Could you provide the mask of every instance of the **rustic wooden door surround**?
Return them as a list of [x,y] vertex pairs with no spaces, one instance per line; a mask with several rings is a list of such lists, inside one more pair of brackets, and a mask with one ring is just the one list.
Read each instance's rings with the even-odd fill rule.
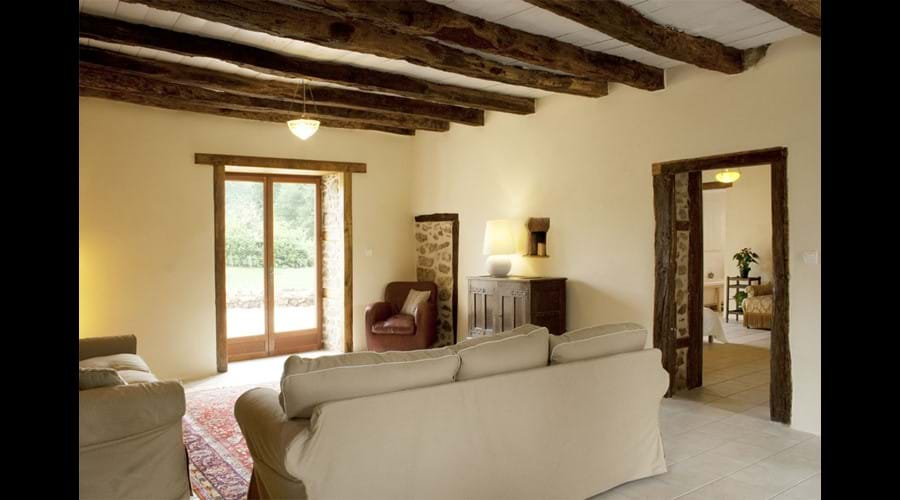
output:
[[773,421],[790,423],[792,398],[791,361],[789,346],[789,296],[787,185],[787,148],[779,147],[658,163],[652,165],[655,221],[655,278],[653,344],[663,352],[663,366],[670,373],[669,397],[679,390],[702,386],[702,354],[703,342],[702,303],[702,170],[771,165],[771,177],[773,272],[773,317],[770,354],[771,371],[770,394],[770,416]]
[[366,164],[361,163],[229,155],[199,153],[195,155],[195,164],[213,166],[214,241],[216,328],[216,340],[217,368],[219,372],[227,371],[228,361],[226,323],[226,296],[225,277],[226,273],[225,250],[225,190],[226,166],[230,171],[293,175],[340,175],[342,183],[343,199],[343,291],[343,348],[345,352],[353,351],[352,329],[352,173],[366,173]]

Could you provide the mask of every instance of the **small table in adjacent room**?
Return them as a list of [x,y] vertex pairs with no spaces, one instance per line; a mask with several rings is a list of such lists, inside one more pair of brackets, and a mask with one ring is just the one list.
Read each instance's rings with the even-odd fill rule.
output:
[[[725,301],[726,305],[726,324],[731,314],[735,314],[735,319],[738,320],[739,315],[743,314],[743,310],[737,304],[735,300],[735,294],[754,284],[758,285],[761,284],[761,277],[753,277],[727,276],[727,285]],[[734,308],[731,307],[734,301]]]

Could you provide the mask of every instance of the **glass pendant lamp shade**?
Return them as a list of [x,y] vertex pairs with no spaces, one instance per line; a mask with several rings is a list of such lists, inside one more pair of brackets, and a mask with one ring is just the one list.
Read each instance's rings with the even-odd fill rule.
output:
[[[307,90],[305,85],[305,81],[301,80],[299,87],[303,89],[302,102],[303,108],[301,118],[297,119],[289,120],[287,124],[292,134],[304,141],[313,136],[319,128],[320,124],[319,120],[307,118],[306,109],[306,94]],[[311,97],[312,97],[312,89],[309,89]],[[312,106],[315,106],[314,101]]]
[[716,180],[723,183],[732,183],[736,181],[740,178],[741,174],[739,170],[731,170],[726,168],[715,175]]
[[319,128],[320,122],[317,120],[302,118],[288,121],[287,124],[291,132],[296,136],[302,140],[306,140],[315,134]]

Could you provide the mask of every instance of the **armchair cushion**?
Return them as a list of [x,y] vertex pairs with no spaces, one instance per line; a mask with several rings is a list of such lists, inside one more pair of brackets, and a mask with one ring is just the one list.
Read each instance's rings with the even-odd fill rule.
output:
[[748,286],[746,289],[747,297],[756,297],[769,295],[773,294],[773,283],[765,283],[767,284],[754,285]]
[[416,325],[414,316],[400,313],[392,316],[386,320],[373,324],[371,329],[373,334],[411,335],[415,334]]
[[136,348],[137,340],[134,335],[123,335],[119,336],[96,337],[79,339],[79,360],[122,353],[136,354]]
[[123,353],[85,359],[79,362],[79,368],[110,368],[117,371],[130,370],[145,372],[149,373],[150,369],[141,357],[135,354]]
[[126,381],[114,370],[110,368],[79,368],[79,390],[87,390],[102,387],[121,385],[125,385]]
[[428,301],[431,294],[431,291],[419,291],[411,288],[408,293],[406,300],[405,300],[400,312],[411,316],[416,314],[416,311],[420,304]]

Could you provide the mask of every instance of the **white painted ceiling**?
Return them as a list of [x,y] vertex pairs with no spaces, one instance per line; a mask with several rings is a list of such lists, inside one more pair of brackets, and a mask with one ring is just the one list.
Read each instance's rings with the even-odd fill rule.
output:
[[[181,14],[113,0],[79,0],[80,12],[250,45],[284,54],[334,62],[401,74],[435,82],[513,95],[537,98],[548,96],[550,92],[474,78],[384,57],[330,48],[304,42],[241,29]],[[799,35],[802,31],[740,0],[619,0],[635,8],[654,22],[674,27],[689,34],[703,36],[740,49],[755,47]],[[612,54],[662,68],[668,68],[685,63],[660,56],[626,43],[520,0],[428,0],[468,14],[525,31],[546,36],[591,50]],[[191,65],[258,78],[299,81],[260,73],[212,58],[183,56],[161,51],[81,39],[81,44],[101,47],[137,56]],[[468,49],[463,49],[493,60],[528,67],[532,66],[505,58]]]

